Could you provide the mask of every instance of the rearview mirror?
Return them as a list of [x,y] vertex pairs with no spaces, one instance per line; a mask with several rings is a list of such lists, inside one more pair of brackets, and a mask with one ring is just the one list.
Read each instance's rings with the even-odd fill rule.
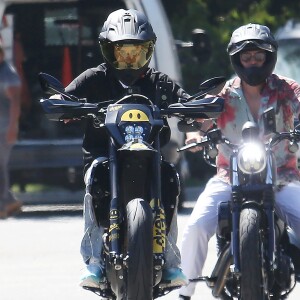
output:
[[[199,85],[199,90],[210,90],[208,91],[212,94],[216,94],[220,92],[224,86],[226,82],[226,78],[222,76],[218,76],[220,77],[214,77],[207,80],[203,82]],[[218,91],[215,93],[211,91],[215,91],[216,90]]]
[[202,29],[197,28],[192,31],[192,42],[193,44],[192,49],[193,53],[197,58],[199,62],[206,62],[210,59],[212,50],[211,48],[211,44],[209,36],[206,32],[206,31]]
[[218,76],[220,77],[214,77],[207,80],[201,83],[199,87],[199,92],[191,96],[188,100],[189,101],[193,100],[198,99],[205,96],[207,94],[215,95],[219,93],[223,88],[226,82],[226,78],[222,76]]
[[196,28],[192,30],[192,32],[191,41],[187,41],[175,40],[176,45],[181,48],[191,48],[194,56],[196,57],[199,62],[204,63],[208,61],[210,59],[212,50],[211,48],[211,44],[209,35],[202,29]]
[[54,77],[46,73],[44,73],[40,72],[38,77],[42,90],[46,93],[52,94],[56,93],[60,93],[65,92],[64,86],[63,86],[61,82]]
[[52,95],[55,94],[60,94],[67,98],[71,101],[75,101],[76,102],[80,101],[77,97],[66,92],[65,91],[64,87],[60,81],[54,77],[46,73],[44,73],[40,72],[38,77],[41,87],[44,92]]

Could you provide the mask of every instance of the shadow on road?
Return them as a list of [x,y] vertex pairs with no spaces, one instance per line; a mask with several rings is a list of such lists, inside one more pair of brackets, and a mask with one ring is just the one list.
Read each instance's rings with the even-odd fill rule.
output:
[[[78,196],[74,198],[74,194],[69,195],[69,197],[67,193],[60,193],[52,194],[39,194],[39,196],[35,195],[31,198],[28,192],[25,196],[19,198],[24,201],[23,212],[13,218],[22,219],[39,218],[43,219],[48,218],[52,218],[64,216],[82,216],[83,212],[82,205],[82,198]],[[199,187],[192,187],[186,189],[186,199],[183,204],[178,210],[178,214],[185,215],[190,215],[193,209],[195,202],[203,188]]]
[[183,215],[190,215],[192,213],[193,207],[182,207],[178,210],[178,214]]
[[58,217],[67,216],[67,217],[74,216],[82,216],[83,214],[82,205],[29,205],[27,206],[25,205],[22,212],[13,218],[22,219],[40,218],[41,219]]

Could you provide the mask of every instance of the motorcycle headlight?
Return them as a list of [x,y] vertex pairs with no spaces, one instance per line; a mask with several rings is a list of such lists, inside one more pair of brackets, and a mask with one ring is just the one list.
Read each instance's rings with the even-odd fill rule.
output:
[[127,143],[133,141],[134,139],[134,135],[130,134],[126,134],[128,135],[125,135],[125,140]]
[[261,144],[248,143],[239,151],[238,156],[238,166],[241,171],[247,174],[251,174],[260,173],[265,168],[266,164],[266,154],[264,149]]
[[128,142],[130,142],[134,140],[139,140],[137,141],[141,142],[146,139],[150,131],[150,126],[148,123],[140,124],[127,124],[125,123],[120,126],[120,128],[122,133],[123,133],[125,141]]
[[127,135],[128,134],[129,136],[129,134],[133,134],[135,130],[134,127],[134,126],[129,125],[125,127],[125,131]]

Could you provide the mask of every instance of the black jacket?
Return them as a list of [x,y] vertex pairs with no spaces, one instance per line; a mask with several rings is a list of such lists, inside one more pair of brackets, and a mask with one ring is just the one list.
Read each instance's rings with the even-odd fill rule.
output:
[[[121,84],[112,74],[105,63],[103,63],[97,67],[86,70],[76,78],[66,87],[66,91],[80,98],[86,98],[88,102],[93,103],[115,99],[117,100],[128,94],[128,89]],[[133,86],[131,86],[135,93],[139,93],[147,97],[160,107],[163,105],[179,102],[181,98],[186,98],[189,96],[180,86],[175,83],[166,75],[153,69],[149,68],[143,76],[137,80]],[[95,128],[92,123],[92,120],[87,120],[83,144],[84,160],[86,165],[90,164],[95,157],[103,156],[107,156],[108,146],[108,136],[106,130],[102,128]],[[167,104],[157,99],[157,82],[167,80],[172,83],[172,91],[170,91],[171,96]]]

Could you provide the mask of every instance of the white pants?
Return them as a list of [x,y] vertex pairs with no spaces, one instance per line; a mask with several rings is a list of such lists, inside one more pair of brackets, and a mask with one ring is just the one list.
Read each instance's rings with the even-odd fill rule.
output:
[[[210,239],[216,232],[218,203],[222,201],[226,201],[230,200],[231,194],[231,186],[217,178],[213,177],[207,184],[204,190],[200,195],[193,210],[183,234],[181,255],[182,261],[181,261],[184,274],[190,279],[202,276],[202,270],[207,256],[208,248],[208,243]],[[294,182],[287,185],[276,193],[275,208],[280,218],[290,226],[294,230],[296,235],[300,238],[300,182]],[[189,283],[188,285],[181,288],[179,294],[186,296],[191,296],[194,294],[196,283]]]

